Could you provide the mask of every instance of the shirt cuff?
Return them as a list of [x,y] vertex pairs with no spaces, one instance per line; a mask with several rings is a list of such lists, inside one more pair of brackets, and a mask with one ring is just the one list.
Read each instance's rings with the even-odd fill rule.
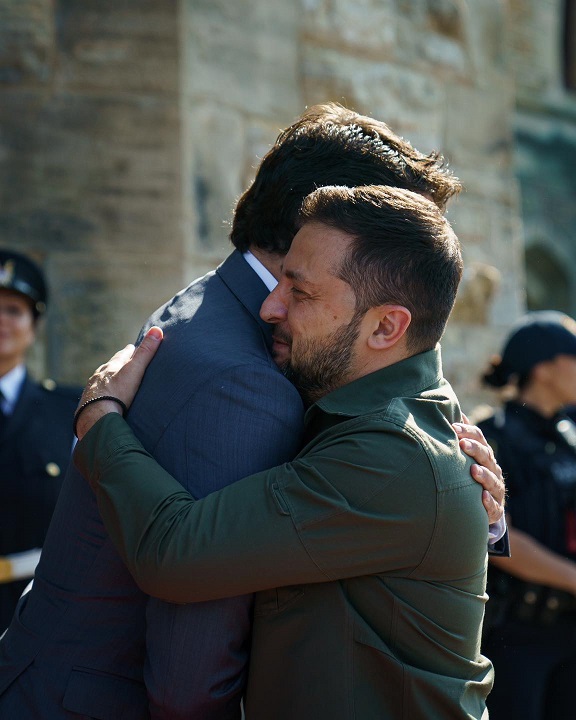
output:
[[505,516],[504,514],[498,521],[489,525],[489,544],[494,544],[500,540],[505,534],[507,530],[507,526]]

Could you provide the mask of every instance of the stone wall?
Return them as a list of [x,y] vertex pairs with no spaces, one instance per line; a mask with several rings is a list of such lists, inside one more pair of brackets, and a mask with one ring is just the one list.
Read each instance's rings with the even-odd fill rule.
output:
[[299,19],[297,3],[274,0],[247,1],[207,0],[185,0],[181,3],[183,156],[184,209],[186,229],[185,248],[189,278],[213,268],[230,253],[229,224],[235,201],[252,179],[255,167],[281,129],[297,116],[303,107],[298,69],[299,45],[298,41]]
[[[516,147],[516,173],[520,183],[527,255],[528,291],[529,307],[536,309],[555,308],[576,316],[576,172],[576,92],[566,88],[563,74],[565,0],[549,0],[545,2],[515,0],[513,7],[515,22],[512,36],[515,72],[517,77],[517,109],[515,119]],[[576,36],[572,35],[567,41],[576,44]]]
[[[441,149],[467,188],[452,204],[448,213],[462,241],[468,270],[443,346],[447,373],[469,407],[482,397],[476,382],[478,372],[524,305],[522,205],[516,174],[516,74],[528,97],[555,75],[551,42],[561,3],[517,0],[234,0],[85,0],[4,0],[0,5],[0,67],[1,179],[0,245],[16,244],[43,259],[55,289],[44,352],[36,355],[36,366],[62,378],[81,380],[94,363],[132,337],[149,311],[178,288],[222,260],[228,252],[228,224],[235,200],[253,176],[254,168],[279,131],[309,104],[332,99],[384,120],[422,150]],[[534,56],[545,61],[536,75],[528,70]]]
[[180,152],[179,29],[177,2],[170,0],[56,0],[2,0],[0,14],[0,244],[29,252],[44,265],[52,288],[52,299],[43,333],[32,362],[38,374],[48,373],[62,380],[83,381],[94,363],[107,357],[110,349],[133,339],[150,307],[169,297],[174,287],[183,283]]

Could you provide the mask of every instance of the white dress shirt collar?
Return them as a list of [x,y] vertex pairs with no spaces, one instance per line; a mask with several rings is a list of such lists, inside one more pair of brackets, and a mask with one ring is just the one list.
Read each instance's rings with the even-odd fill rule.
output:
[[0,378],[0,390],[3,396],[2,405],[2,409],[5,414],[9,415],[13,413],[16,404],[26,375],[26,370],[24,365],[21,363]]
[[270,292],[275,289],[278,282],[268,270],[249,250],[242,254],[244,258],[264,283]]

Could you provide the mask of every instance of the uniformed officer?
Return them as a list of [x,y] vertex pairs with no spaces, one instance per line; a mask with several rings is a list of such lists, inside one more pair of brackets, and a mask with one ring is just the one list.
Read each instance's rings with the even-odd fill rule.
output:
[[57,386],[52,379],[39,383],[32,379],[25,367],[25,355],[34,342],[38,321],[46,309],[47,289],[42,272],[30,259],[17,252],[0,249],[0,633],[8,625],[20,596],[33,574],[72,450],[72,418],[81,390]]
[[511,558],[491,558],[483,651],[493,662],[495,669],[495,685],[488,702],[491,720],[558,720],[575,717],[576,641],[576,426],[564,410],[576,402],[576,323],[566,315],[553,312],[529,313],[514,327],[504,347],[501,358],[495,360],[484,378],[485,383],[495,387],[508,387],[515,396],[493,415],[479,425],[495,451],[506,477],[509,495],[508,516]]

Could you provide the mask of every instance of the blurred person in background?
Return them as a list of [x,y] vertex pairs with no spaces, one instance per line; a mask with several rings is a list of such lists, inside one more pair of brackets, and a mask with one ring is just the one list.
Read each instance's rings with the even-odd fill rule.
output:
[[71,421],[81,391],[57,386],[53,379],[38,383],[30,376],[25,366],[26,354],[35,341],[37,325],[46,308],[47,290],[45,279],[39,267],[28,258],[16,252],[0,248],[0,633],[8,626],[20,595],[33,575],[71,453],[73,437]]
[[495,664],[495,685],[488,704],[492,720],[562,720],[575,717],[574,688],[576,673],[576,427],[565,411],[576,403],[576,323],[568,316],[555,312],[534,312],[524,317],[513,328],[504,346],[501,358],[495,358],[483,379],[486,385],[508,389],[513,395],[493,415],[479,424],[495,452],[505,474],[509,495],[507,509],[512,557],[491,557],[483,650]]

